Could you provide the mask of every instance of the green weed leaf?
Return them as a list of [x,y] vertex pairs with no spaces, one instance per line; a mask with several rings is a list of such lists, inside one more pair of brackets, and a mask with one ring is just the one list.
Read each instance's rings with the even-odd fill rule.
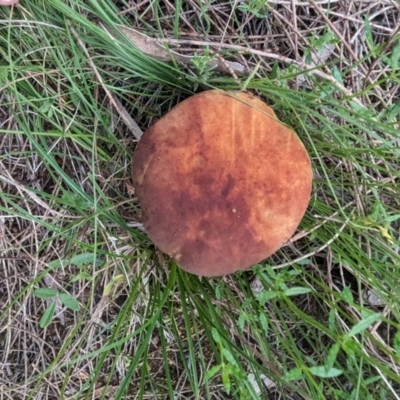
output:
[[234,357],[231,351],[227,348],[223,348],[222,350],[222,354],[224,358],[227,362],[228,363],[233,366],[237,366],[237,362]]
[[381,319],[381,314],[379,313],[373,313],[364,319],[360,321],[355,325],[353,327],[345,336],[345,340],[350,338],[362,332],[375,322]]
[[292,287],[290,288],[289,288],[284,291],[284,295],[289,296],[294,296],[308,293],[312,292],[310,288],[302,287]]
[[54,268],[59,268],[67,266],[69,264],[69,260],[64,260],[57,259],[50,261],[48,264],[49,267]]
[[333,66],[332,71],[334,77],[336,81],[343,85],[344,85],[344,84],[341,73],[340,73],[339,69],[335,66]]
[[333,345],[329,351],[327,358],[326,367],[332,368],[336,360],[338,353],[340,349],[340,345],[337,343]]
[[93,279],[93,277],[87,272],[83,271],[79,273],[70,280],[71,283],[81,280],[92,281]]
[[47,308],[43,314],[40,320],[39,324],[41,328],[45,328],[50,325],[54,315],[56,306],[56,302],[54,300]]
[[342,370],[335,368],[328,368],[325,366],[315,366],[310,368],[309,367],[309,372],[316,376],[323,378],[333,378],[338,376],[342,374],[343,372]]
[[217,329],[213,327],[211,331],[212,335],[212,336],[214,340],[217,344],[221,344],[221,338],[219,333]]
[[74,256],[70,259],[70,263],[78,267],[80,267],[84,265],[85,264],[89,264],[100,265],[103,263],[101,259],[97,257],[95,253],[83,253]]
[[205,382],[207,382],[211,379],[220,371],[222,366],[221,365],[217,365],[208,370],[207,373],[205,375]]
[[311,263],[311,259],[309,258],[306,258],[302,259],[298,261],[297,260],[295,264],[302,266],[305,266],[310,264]]
[[86,264],[98,265],[102,265],[103,264],[103,260],[98,257],[97,258],[95,253],[84,253],[76,255],[69,259],[65,259],[61,260],[57,259],[50,261],[48,264],[49,267],[56,268],[65,267],[69,265],[69,264],[73,264],[79,268]]
[[223,385],[227,394],[229,394],[231,389],[231,385],[228,371],[225,367],[222,371],[222,379]]
[[278,293],[277,291],[268,290],[264,290],[266,291],[263,291],[256,296],[258,301],[263,305],[268,301],[276,297],[277,297]]
[[74,207],[78,209],[82,209],[84,210],[89,208],[90,206],[89,202],[81,197],[79,195],[68,192],[64,192],[62,196],[62,200],[64,204]]
[[341,297],[349,304],[353,304],[354,302],[353,294],[352,293],[349,287],[345,286],[342,291],[341,293]]
[[63,304],[68,308],[73,311],[79,311],[80,307],[79,302],[73,297],[67,293],[61,293],[59,296],[60,299]]
[[34,290],[34,295],[39,298],[43,299],[50,298],[57,296],[58,292],[56,289],[48,288],[41,288]]
[[297,380],[301,379],[303,375],[302,370],[301,368],[297,367],[286,372],[284,376],[284,380],[288,382],[289,381]]

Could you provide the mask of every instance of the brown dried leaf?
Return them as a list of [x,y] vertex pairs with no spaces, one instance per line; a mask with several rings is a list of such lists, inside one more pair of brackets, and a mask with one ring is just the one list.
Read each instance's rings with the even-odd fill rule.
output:
[[[167,50],[162,44],[158,43],[156,39],[151,38],[131,28],[121,25],[116,25],[119,30],[139,49],[145,54],[156,59],[164,61],[170,61],[174,60],[185,63],[190,63],[194,56],[188,56],[180,54],[172,50]],[[221,60],[215,59],[210,62],[207,66],[215,68],[218,71],[226,73],[233,71],[235,74],[242,75],[246,73],[245,67],[241,64],[237,62],[233,62],[229,61],[221,62]],[[108,26],[103,26],[103,28],[108,31],[111,36],[116,37],[116,32]]]

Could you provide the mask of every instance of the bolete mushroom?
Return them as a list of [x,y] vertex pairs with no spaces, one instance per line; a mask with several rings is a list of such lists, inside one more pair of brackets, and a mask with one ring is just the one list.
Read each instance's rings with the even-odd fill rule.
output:
[[182,269],[194,274],[204,276],[219,276],[247,268],[269,257],[290,239],[301,220],[309,203],[312,181],[312,173],[310,159],[304,146],[294,131],[282,124],[277,118],[273,110],[257,97],[248,94],[210,90],[190,97],[179,104],[148,129],[143,135],[134,152],[132,164],[132,176],[135,189],[141,208],[144,228],[152,241],[161,251],[171,256]]
[[17,4],[19,0],[0,0],[0,6],[8,6],[12,5]]

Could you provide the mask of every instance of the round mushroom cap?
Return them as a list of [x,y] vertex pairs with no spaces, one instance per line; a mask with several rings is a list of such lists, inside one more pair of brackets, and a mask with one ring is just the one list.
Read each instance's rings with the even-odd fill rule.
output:
[[310,159],[304,146],[294,131],[279,122],[272,109],[259,99],[248,94],[210,90],[190,97],[179,104],[154,124],[144,133],[135,150],[132,163],[133,184],[141,207],[144,228],[152,241],[161,251],[171,256],[182,269],[194,274],[204,276],[220,276],[251,267],[273,254],[291,238],[306,211],[310,198],[312,182],[312,172]]
[[0,0],[0,6],[8,6],[12,5],[17,4],[19,0]]

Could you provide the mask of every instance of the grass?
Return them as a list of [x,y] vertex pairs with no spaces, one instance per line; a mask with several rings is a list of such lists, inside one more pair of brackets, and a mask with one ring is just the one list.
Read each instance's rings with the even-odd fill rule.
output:
[[[392,1],[352,2],[345,11],[338,2],[231,2],[122,2],[22,0],[15,8],[0,7],[0,390],[3,399],[371,399],[398,399],[400,394],[399,271],[400,170],[399,129],[400,36],[398,29],[400,7]],[[271,104],[281,119],[296,130],[310,153],[314,172],[313,197],[295,238],[276,254],[250,270],[218,279],[200,279],[182,271],[155,248],[140,228],[140,209],[130,183],[130,158],[136,142],[132,121],[144,130],[187,95],[210,88],[252,90]],[[175,52],[197,56],[192,63],[168,63],[138,50],[121,34],[114,39],[99,26],[99,21],[112,27],[117,23],[136,29],[151,37],[163,37]],[[221,73],[207,67],[208,57],[238,62],[249,71],[243,75]],[[194,41],[226,44],[221,47],[196,45]],[[228,45],[243,47],[241,53]],[[133,120],[126,119],[124,109]]]

